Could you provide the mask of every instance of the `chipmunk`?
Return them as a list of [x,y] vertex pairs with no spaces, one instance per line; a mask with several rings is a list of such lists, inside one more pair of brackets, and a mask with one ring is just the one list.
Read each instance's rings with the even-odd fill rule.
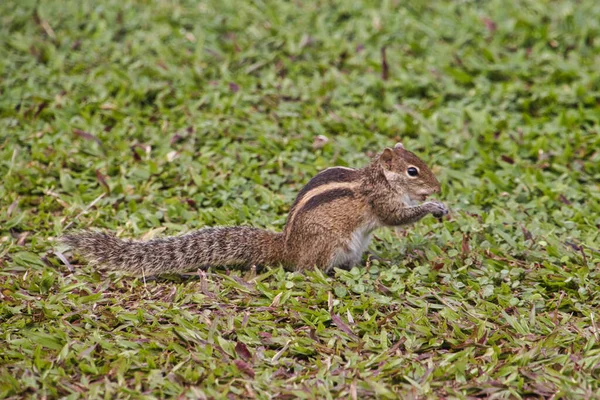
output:
[[440,192],[440,184],[426,164],[399,142],[394,148],[386,148],[363,169],[333,167],[320,172],[302,188],[291,208],[283,232],[274,232],[246,226],[210,227],[179,236],[152,239],[148,241],[122,240],[110,234],[89,231],[64,236],[61,240],[94,264],[109,270],[118,270],[130,274],[147,276],[168,273],[181,273],[199,268],[222,266],[282,265],[288,269],[299,270],[316,267],[329,272],[336,268],[349,269],[359,262],[371,239],[372,232],[379,227],[411,224],[430,214],[439,219],[449,212],[445,205],[435,201],[424,202],[428,196]]

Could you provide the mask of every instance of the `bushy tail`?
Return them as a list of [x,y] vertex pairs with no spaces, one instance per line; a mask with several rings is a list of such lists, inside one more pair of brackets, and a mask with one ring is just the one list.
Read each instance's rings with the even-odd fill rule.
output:
[[236,265],[248,267],[252,265],[272,265],[285,264],[284,255],[283,234],[250,227],[219,227],[217,228],[205,228],[185,235],[154,239],[149,241],[123,240],[110,234],[88,231],[65,236],[61,240],[95,265],[101,266],[103,269],[121,271],[134,275],[147,276],[169,273],[181,273],[203,267]]

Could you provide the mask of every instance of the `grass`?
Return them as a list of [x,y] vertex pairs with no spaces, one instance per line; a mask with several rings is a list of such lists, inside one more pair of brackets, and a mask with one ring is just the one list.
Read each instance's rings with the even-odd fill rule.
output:
[[[594,398],[600,388],[600,3],[593,0],[456,2],[232,1],[6,1],[0,2],[0,398],[71,398],[338,398]],[[441,222],[428,218],[411,228],[379,231],[371,249],[385,259],[328,277],[319,272],[290,273],[274,267],[261,274],[215,269],[194,279],[173,277],[150,281],[113,275],[104,277],[83,263],[71,271],[58,259],[56,238],[72,228],[101,228],[129,238],[176,234],[209,225],[246,224],[280,230],[296,193],[317,171],[333,165],[362,166],[375,152],[400,141],[434,165],[452,216]],[[328,137],[328,143],[314,142],[318,134]]]

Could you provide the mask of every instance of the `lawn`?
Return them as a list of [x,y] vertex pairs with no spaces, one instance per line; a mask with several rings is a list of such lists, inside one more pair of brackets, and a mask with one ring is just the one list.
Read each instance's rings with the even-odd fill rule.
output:
[[[595,398],[600,384],[600,1],[301,1],[165,0],[143,1],[7,0],[0,2],[0,398],[386,398]],[[95,228],[139,238],[174,235],[207,226],[244,224],[281,231],[295,195],[316,172],[334,165],[360,167],[383,148],[399,141],[429,162],[443,186],[440,198],[452,211],[442,222],[430,217],[411,227],[379,230],[370,250],[381,258],[329,277],[318,271],[293,274],[275,266],[259,272],[212,268],[204,273],[148,279],[100,273],[57,243],[58,236],[76,229]]]

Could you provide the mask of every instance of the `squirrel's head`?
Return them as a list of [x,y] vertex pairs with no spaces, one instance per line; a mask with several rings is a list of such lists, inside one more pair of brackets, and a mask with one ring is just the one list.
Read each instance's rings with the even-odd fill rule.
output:
[[393,149],[387,147],[378,157],[377,162],[382,170],[385,177],[388,182],[393,189],[407,196],[410,203],[416,203],[424,200],[429,196],[435,193],[439,193],[441,189],[439,182],[426,164],[414,154],[403,147],[402,143],[397,143]]

